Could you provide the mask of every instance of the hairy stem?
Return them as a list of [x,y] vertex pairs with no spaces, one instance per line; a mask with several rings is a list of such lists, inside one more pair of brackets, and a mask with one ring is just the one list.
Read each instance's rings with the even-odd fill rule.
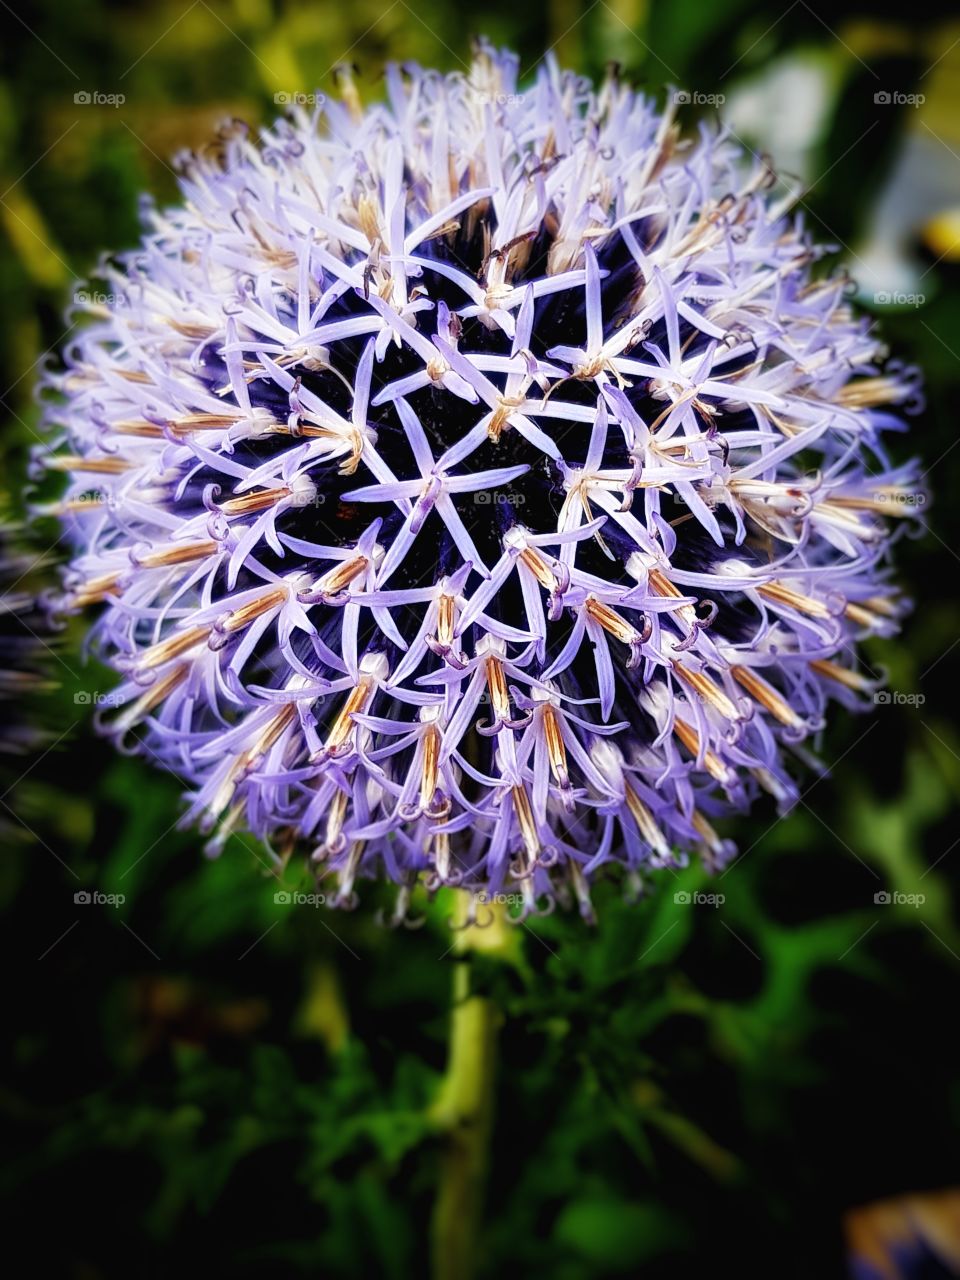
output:
[[[479,943],[477,926],[469,926],[457,935],[455,948],[461,955],[454,970],[447,1068],[433,1113],[444,1134],[432,1223],[433,1280],[471,1280],[477,1265],[477,1243],[481,1222],[493,1113],[498,1011],[489,997],[470,994],[470,954],[478,943],[486,951],[489,937]],[[467,894],[459,894],[458,914],[461,925],[465,918]],[[502,922],[496,919],[492,928],[502,927]]]

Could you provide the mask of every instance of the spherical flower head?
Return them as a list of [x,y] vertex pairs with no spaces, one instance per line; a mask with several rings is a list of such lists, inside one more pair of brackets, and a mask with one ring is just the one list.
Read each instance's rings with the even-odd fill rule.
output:
[[140,247],[101,268],[110,290],[90,305],[47,396],[59,446],[46,462],[71,476],[58,508],[74,539],[64,606],[96,606],[96,649],[123,677],[105,730],[189,782],[190,808],[218,851],[229,832],[253,831],[282,859],[304,847],[340,905],[352,905],[360,879],[386,877],[399,885],[398,919],[416,882],[517,896],[525,913],[572,901],[589,917],[591,878],[615,873],[636,889],[651,868],[683,864],[693,850],[715,868],[734,852],[713,824],[765,792],[790,805],[798,745],[821,726],[830,699],[860,703],[873,687],[857,666],[856,641],[895,630],[900,605],[886,569],[893,530],[916,510],[911,469],[892,467],[882,441],[917,397],[915,376],[889,363],[870,326],[851,309],[848,280],[811,272],[818,255],[766,164],[747,155],[721,127],[685,138],[672,117],[610,76],[598,89],[546,59],[532,85],[518,87],[516,58],[480,45],[468,76],[391,68],[386,103],[363,108],[355,89],[254,135],[232,122],[208,151],[182,158],[182,206],[147,210]]

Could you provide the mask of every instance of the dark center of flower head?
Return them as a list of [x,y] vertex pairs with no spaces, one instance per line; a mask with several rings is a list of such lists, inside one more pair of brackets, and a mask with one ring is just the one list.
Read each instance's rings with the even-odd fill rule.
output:
[[112,273],[116,292],[69,351],[55,414],[67,443],[47,463],[74,476],[59,509],[77,531],[67,603],[104,605],[96,630],[103,653],[125,676],[112,732],[133,737],[194,783],[191,810],[215,836],[246,826],[285,853],[302,842],[348,904],[358,877],[385,873],[400,885],[399,918],[417,880],[519,896],[525,912],[571,896],[590,913],[589,877],[610,867],[636,888],[645,869],[682,861],[694,847],[714,866],[732,854],[712,823],[765,789],[786,805],[796,791],[783,757],[821,721],[829,695],[855,702],[871,686],[848,658],[856,638],[895,627],[898,608],[884,569],[891,520],[915,509],[909,469],[892,469],[880,440],[891,411],[913,397],[913,375],[880,366],[881,348],[850,309],[842,279],[811,279],[812,248],[776,202],[766,167],[749,163],[723,133],[685,144],[670,119],[612,79],[597,92],[548,63],[527,93],[516,93],[514,60],[481,46],[469,78],[390,73],[390,106],[361,111],[353,94],[314,120],[297,113],[255,142],[231,127],[219,153],[187,162],[183,208],[152,214],[141,248]]

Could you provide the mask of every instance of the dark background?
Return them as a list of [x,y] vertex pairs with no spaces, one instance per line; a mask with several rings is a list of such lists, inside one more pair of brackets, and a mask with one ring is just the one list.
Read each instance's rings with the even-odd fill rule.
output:
[[[818,748],[830,768],[784,821],[764,807],[731,829],[745,855],[717,884],[692,869],[633,906],[601,891],[597,928],[558,915],[496,936],[473,962],[473,986],[493,999],[501,1020],[484,1225],[476,1249],[477,1274],[557,1278],[736,1274],[809,1278],[844,1274],[844,1212],[880,1197],[957,1185],[960,1100],[956,1068],[960,743],[954,702],[960,652],[957,408],[960,332],[960,20],[934,6],[759,4],[746,0],[559,0],[535,5],[244,0],[127,5],[43,0],[28,9],[0,2],[6,32],[0,83],[0,361],[3,474],[9,512],[23,510],[26,461],[36,439],[35,372],[68,331],[63,309],[103,251],[135,243],[139,190],[176,198],[170,155],[204,140],[223,116],[270,119],[276,93],[333,89],[333,65],[354,61],[363,97],[377,96],[387,58],[462,70],[473,32],[516,48],[528,75],[545,50],[595,76],[612,57],[648,91],[719,95],[737,133],[805,178],[802,208],[818,238],[833,244],[898,355],[925,368],[929,406],[897,448],[901,458],[922,455],[933,497],[917,540],[901,539],[897,562],[916,607],[900,638],[865,650],[897,697],[865,718],[838,712]],[[387,898],[369,885],[354,916],[279,906],[252,841],[233,841],[219,862],[204,861],[195,835],[176,830],[180,785],[143,761],[116,757],[91,732],[89,703],[112,686],[68,634],[53,642],[49,664],[61,687],[30,713],[46,727],[42,748],[11,764],[3,783],[2,950],[9,1052],[0,1098],[11,1153],[2,1176],[6,1238],[24,1245],[32,1272],[88,1280],[185,1274],[419,1277],[427,1273],[431,1212],[447,1149],[434,1104],[443,1074],[453,971],[448,898],[440,897],[417,932],[384,930],[376,919]],[[674,892],[699,888],[725,895],[720,907],[677,904]],[[122,906],[75,904],[78,890],[125,895]],[[124,95],[119,106],[76,103],[79,92]],[[924,896],[922,904],[876,904],[882,890]],[[924,96],[920,105],[877,102],[880,93]],[[285,883],[307,889],[292,865]]]

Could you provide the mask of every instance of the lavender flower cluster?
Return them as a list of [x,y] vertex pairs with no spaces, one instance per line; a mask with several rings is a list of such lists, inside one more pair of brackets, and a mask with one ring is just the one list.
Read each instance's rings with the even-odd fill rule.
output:
[[341,100],[300,108],[257,136],[231,122],[206,152],[182,157],[182,206],[146,209],[142,244],[99,268],[110,292],[89,305],[45,396],[56,444],[43,461],[70,478],[56,509],[76,547],[61,602],[68,611],[97,605],[93,640],[123,679],[103,726],[125,749],[144,750],[190,784],[190,811],[218,850],[233,830],[264,838],[280,861],[303,847],[349,906],[359,878],[387,877],[399,886],[398,919],[416,882],[522,895],[525,913],[570,900],[591,915],[590,878],[614,868],[635,888],[650,868],[682,865],[694,849],[715,869],[734,852],[713,824],[768,791],[784,807],[797,795],[792,765],[833,699],[856,705],[872,688],[853,652],[860,637],[894,631],[902,606],[887,573],[892,529],[916,510],[914,471],[892,467],[882,441],[918,399],[916,375],[893,364],[849,300],[848,280],[813,272],[819,255],[764,160],[749,157],[721,127],[685,140],[674,120],[610,75],[598,89],[548,60],[521,93],[516,58],[480,45],[468,75],[390,68],[386,103],[365,108],[348,79]]

